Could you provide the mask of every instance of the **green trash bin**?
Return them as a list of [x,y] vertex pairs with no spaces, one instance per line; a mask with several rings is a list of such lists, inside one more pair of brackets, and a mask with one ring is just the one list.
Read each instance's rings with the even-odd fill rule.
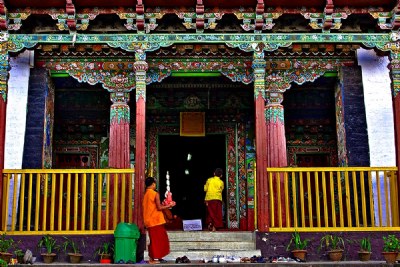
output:
[[140,236],[140,232],[138,228],[135,224],[121,222],[117,226],[114,232],[115,243],[114,254],[114,263],[136,263],[137,242]]

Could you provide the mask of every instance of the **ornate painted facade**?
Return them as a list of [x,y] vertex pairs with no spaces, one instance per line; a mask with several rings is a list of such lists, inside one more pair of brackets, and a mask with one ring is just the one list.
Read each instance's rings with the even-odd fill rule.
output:
[[[158,141],[160,135],[179,135],[179,112],[205,112],[206,135],[224,135],[226,186],[225,213],[228,228],[234,229],[267,231],[269,227],[267,177],[266,168],[304,165],[308,156],[317,155],[314,165],[345,166],[349,164],[341,90],[346,90],[346,84],[341,81],[344,67],[357,67],[357,48],[375,49],[380,56],[389,56],[393,92],[394,114],[399,114],[399,20],[397,13],[398,1],[358,1],[353,5],[347,1],[320,0],[295,2],[289,1],[219,1],[217,5],[209,1],[105,1],[58,0],[41,2],[21,0],[0,1],[0,91],[2,98],[0,105],[0,142],[4,143],[7,95],[9,59],[27,49],[35,52],[34,68],[47,70],[55,83],[55,102],[51,101],[53,92],[49,93],[46,124],[43,129],[46,139],[42,168],[57,168],[59,151],[71,153],[86,151],[90,154],[90,167],[99,168],[101,155],[111,168],[135,168],[135,182],[134,203],[140,203],[143,195],[144,177],[149,174],[161,177],[159,160],[160,148]],[[396,153],[398,167],[400,154],[399,144],[400,122],[397,115],[395,121],[397,146]],[[137,224],[142,228],[141,205],[137,205],[133,212]],[[0,150],[0,162],[4,163],[4,149]],[[54,121],[51,112],[50,105],[54,105]],[[109,147],[101,146],[107,138]]]

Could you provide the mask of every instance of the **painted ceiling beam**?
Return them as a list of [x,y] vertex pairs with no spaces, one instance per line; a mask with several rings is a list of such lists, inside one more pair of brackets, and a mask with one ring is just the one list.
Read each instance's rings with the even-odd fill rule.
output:
[[268,34],[196,34],[121,34],[82,34],[78,33],[70,34],[15,34],[3,33],[0,37],[0,42],[9,42],[7,50],[16,52],[26,48],[32,48],[38,44],[106,44],[112,47],[120,48],[129,51],[152,51],[175,44],[182,43],[225,43],[233,47],[237,47],[248,52],[248,49],[243,49],[242,45],[248,47],[253,44],[264,43],[264,51],[273,51],[280,47],[287,47],[296,43],[349,43],[362,44],[371,48],[375,47],[381,50],[389,50],[400,38],[400,34],[392,32],[390,33],[284,33],[280,34],[276,33]]

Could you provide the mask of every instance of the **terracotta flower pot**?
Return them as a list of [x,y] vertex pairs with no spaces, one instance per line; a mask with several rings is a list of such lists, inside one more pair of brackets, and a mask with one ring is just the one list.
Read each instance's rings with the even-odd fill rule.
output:
[[82,254],[76,253],[68,253],[69,257],[71,263],[79,263],[81,262]]
[[359,260],[362,261],[369,261],[371,256],[371,252],[365,251],[360,251],[358,252],[359,258]]
[[305,261],[306,256],[307,252],[307,250],[292,250],[291,252],[294,258],[295,257]]
[[343,250],[339,249],[335,250],[328,251],[329,259],[333,261],[340,261],[342,258],[343,254]]
[[51,254],[46,253],[42,253],[41,255],[43,258],[44,263],[50,263],[54,262],[54,260],[56,256],[56,254],[54,253],[49,253]]
[[398,252],[382,252],[382,254],[384,257],[387,264],[393,264],[395,263],[397,258]]

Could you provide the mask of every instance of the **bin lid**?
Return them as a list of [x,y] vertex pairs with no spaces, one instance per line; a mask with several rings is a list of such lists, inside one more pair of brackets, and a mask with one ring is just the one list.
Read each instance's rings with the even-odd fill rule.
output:
[[122,222],[118,224],[114,232],[114,237],[123,237],[134,238],[138,239],[140,236],[140,232],[138,228],[135,224],[129,223],[124,223]]

